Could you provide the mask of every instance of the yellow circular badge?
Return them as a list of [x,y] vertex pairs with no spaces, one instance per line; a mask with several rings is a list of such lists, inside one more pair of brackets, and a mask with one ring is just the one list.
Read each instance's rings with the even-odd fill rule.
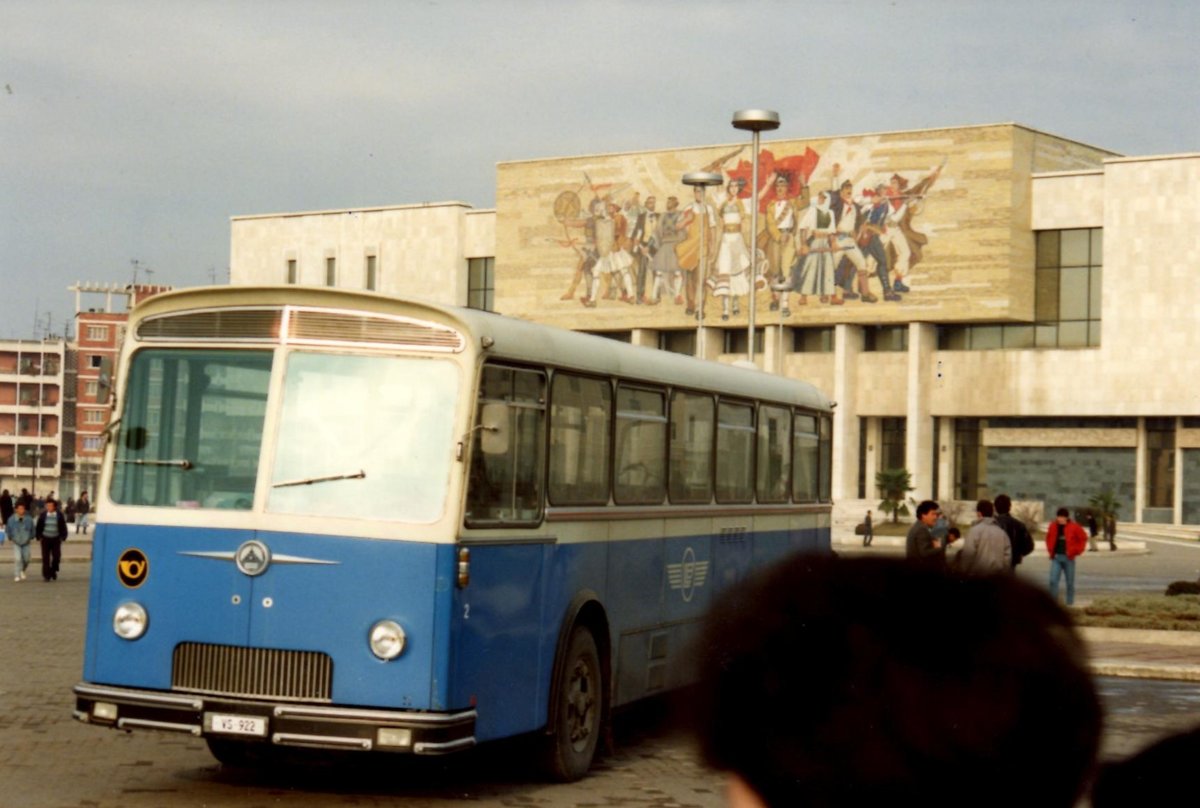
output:
[[145,582],[148,574],[148,560],[142,551],[135,548],[129,548],[122,553],[118,560],[117,569],[118,578],[123,585],[129,588],[137,588]]

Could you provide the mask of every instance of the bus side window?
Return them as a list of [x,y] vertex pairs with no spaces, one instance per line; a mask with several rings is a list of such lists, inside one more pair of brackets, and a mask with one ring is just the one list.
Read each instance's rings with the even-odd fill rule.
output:
[[710,395],[674,391],[671,396],[669,425],[670,429],[669,456],[669,495],[672,503],[707,504],[712,500],[713,437],[714,433],[714,402]]
[[819,455],[819,445],[817,427],[817,418],[809,414],[797,412],[794,419],[793,444],[794,467],[793,472],[793,501],[808,503],[817,501],[819,493],[819,477],[818,473]]
[[[473,437],[465,519],[468,524],[530,524],[540,522],[543,500],[543,455],[545,424],[545,376],[542,372],[488,365],[484,368],[480,385],[475,429]],[[480,432],[485,426],[485,408],[488,420],[503,417],[506,421],[502,428],[507,437],[506,441],[484,441]]]

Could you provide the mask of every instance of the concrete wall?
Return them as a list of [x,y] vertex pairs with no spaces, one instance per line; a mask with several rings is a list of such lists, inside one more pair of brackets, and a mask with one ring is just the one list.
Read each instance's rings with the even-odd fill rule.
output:
[[326,285],[326,258],[336,259],[336,287],[366,289],[366,257],[375,256],[380,293],[460,305],[466,302],[467,258],[494,255],[491,242],[494,218],[487,212],[474,212],[465,203],[451,202],[437,204],[260,216],[233,217],[231,224],[231,282],[236,285],[285,284],[288,260],[297,260],[300,285]]

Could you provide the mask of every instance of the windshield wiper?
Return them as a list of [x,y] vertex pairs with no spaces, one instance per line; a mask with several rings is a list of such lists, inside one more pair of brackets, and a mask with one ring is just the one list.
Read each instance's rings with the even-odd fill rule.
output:
[[324,476],[306,478],[281,482],[273,484],[273,488],[289,487],[303,485],[332,481],[354,479],[365,479],[366,475],[364,470],[354,472]]
[[114,462],[127,464],[151,466],[172,466],[187,470],[194,468],[194,464],[188,459],[157,460],[153,459],[125,459],[119,458]]

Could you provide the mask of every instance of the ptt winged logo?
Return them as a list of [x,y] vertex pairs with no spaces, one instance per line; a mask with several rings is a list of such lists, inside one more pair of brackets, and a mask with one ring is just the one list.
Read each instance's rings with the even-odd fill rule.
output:
[[683,601],[690,602],[696,589],[704,586],[707,580],[710,565],[710,561],[697,561],[693,550],[690,546],[685,549],[681,563],[666,564],[668,582],[672,590],[680,590]]

